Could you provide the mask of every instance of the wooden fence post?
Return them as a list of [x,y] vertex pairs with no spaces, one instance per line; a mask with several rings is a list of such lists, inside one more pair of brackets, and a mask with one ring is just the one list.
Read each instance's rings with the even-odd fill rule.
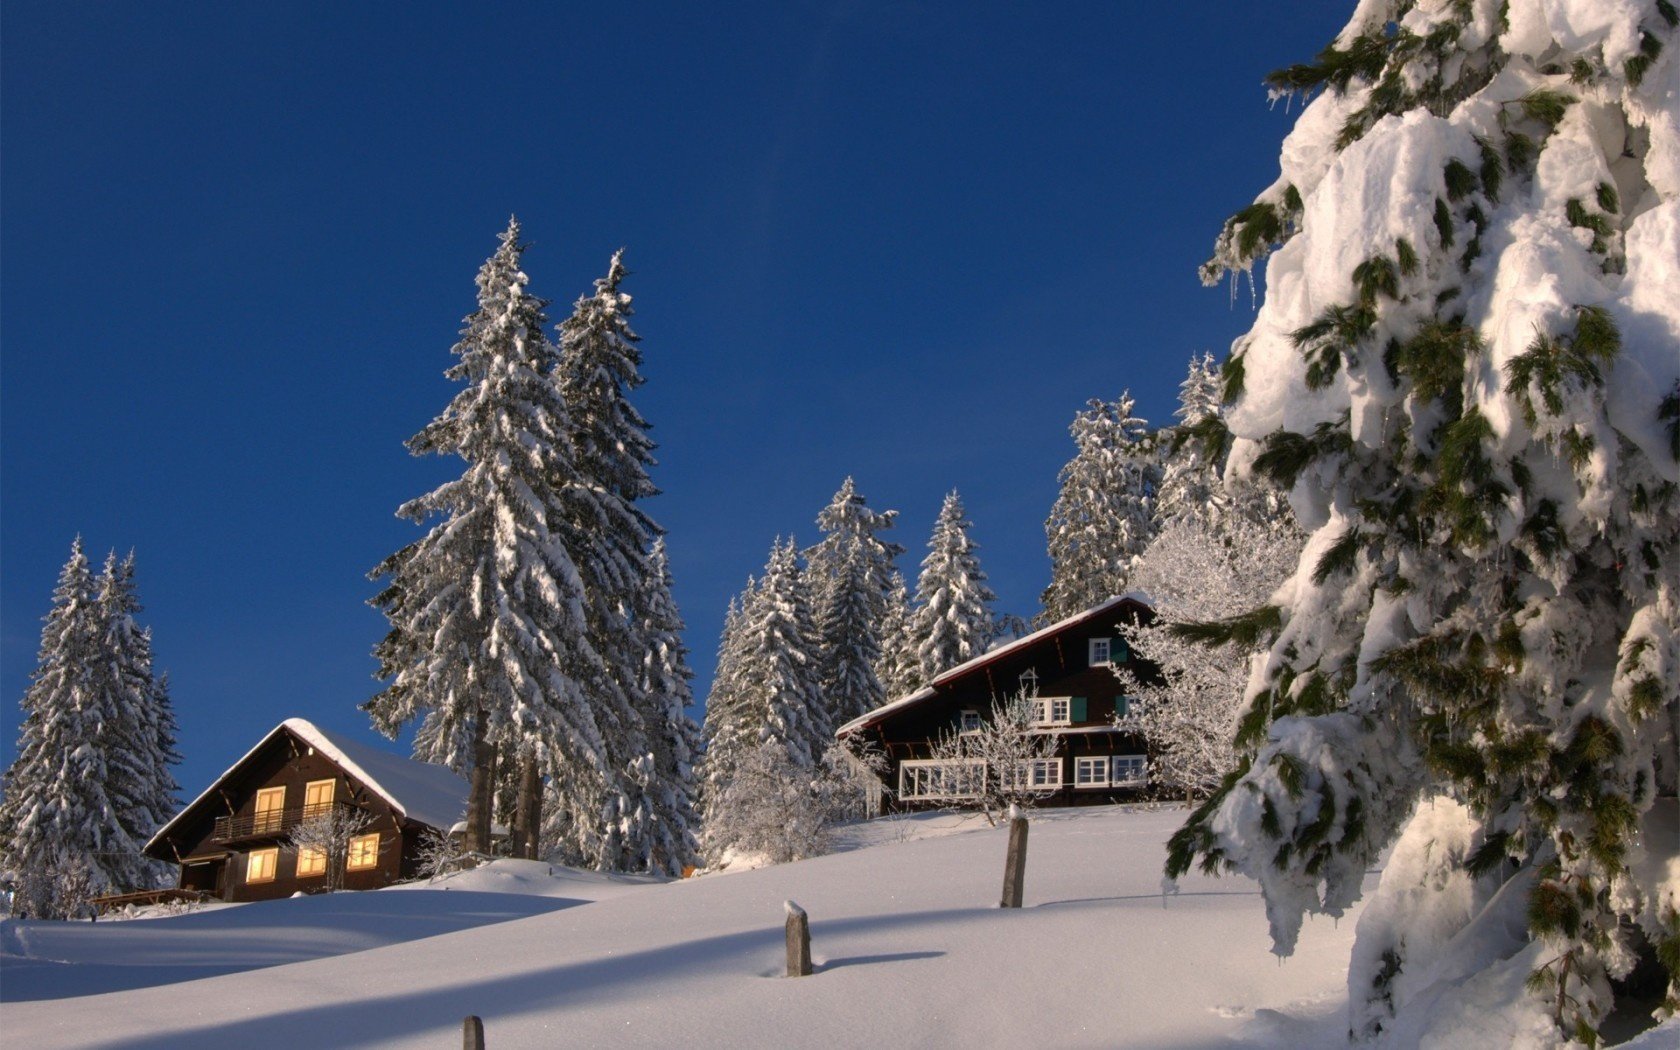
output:
[[484,1035],[482,1020],[477,1015],[470,1015],[463,1020],[462,1030],[463,1038],[463,1050],[485,1050]]
[[1015,816],[1010,819],[1010,827],[1002,896],[1000,908],[1020,908],[1022,903],[1028,832],[1028,820],[1021,816]]
[[812,975],[809,927],[807,913],[792,900],[783,902],[786,913],[786,943],[787,977]]

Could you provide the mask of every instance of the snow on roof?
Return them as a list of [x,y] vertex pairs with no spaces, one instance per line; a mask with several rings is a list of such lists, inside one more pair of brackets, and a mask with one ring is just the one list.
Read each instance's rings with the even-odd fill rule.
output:
[[289,731],[317,749],[393,807],[399,818],[403,817],[441,829],[451,827],[464,814],[468,793],[468,782],[446,767],[417,761],[327,733],[303,718],[290,718],[275,727],[151,837],[142,850],[149,851],[235,771],[283,731]]
[[1102,614],[1128,601],[1147,606],[1152,605],[1146,596],[1137,591],[1129,591],[1122,595],[1112,597],[1093,607],[998,647],[937,675],[929,684],[914,692],[883,705],[840,726],[835,735],[842,735],[875,723],[888,715],[921,702],[935,695],[937,686],[993,661],[998,660],[1048,635],[1077,625]]

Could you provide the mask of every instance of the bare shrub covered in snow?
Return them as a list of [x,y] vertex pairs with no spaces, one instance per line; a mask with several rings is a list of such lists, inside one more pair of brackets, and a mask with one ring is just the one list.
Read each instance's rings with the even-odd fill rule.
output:
[[[1535,1015],[1549,1020],[1548,1039],[1592,1041],[1647,938],[1658,945],[1670,978],[1668,1011],[1680,1006],[1680,917],[1669,857],[1651,857],[1660,800],[1676,792],[1680,683],[1680,200],[1680,11],[1668,0],[1468,0],[1459,4],[1374,0],[1312,61],[1273,74],[1274,90],[1315,94],[1283,146],[1280,178],[1226,225],[1203,277],[1243,271],[1268,254],[1266,301],[1224,368],[1231,466],[1289,486],[1298,519],[1312,533],[1295,574],[1266,605],[1207,628],[1206,638],[1265,648],[1248,685],[1240,775],[1215,794],[1173,840],[1168,870],[1237,868],[1262,882],[1278,953],[1289,953],[1306,912],[1340,914],[1358,897],[1366,869],[1400,834],[1418,798],[1442,792],[1462,801],[1474,823],[1461,867],[1474,877],[1462,930],[1518,915],[1526,929],[1469,980],[1445,974],[1429,989],[1407,939],[1382,935],[1395,974],[1357,990],[1356,1026],[1457,1045],[1528,1042]],[[1407,865],[1414,878],[1434,878],[1435,867]]]
[[300,867],[310,858],[324,866],[325,885],[330,891],[342,888],[352,839],[363,833],[372,822],[372,816],[365,811],[334,804],[307,815],[289,832],[286,845],[299,856]]
[[935,740],[929,757],[940,764],[938,773],[949,781],[952,805],[979,809],[994,826],[1011,807],[1032,808],[1041,794],[1031,786],[1030,770],[1032,761],[1053,757],[1057,743],[1056,735],[1033,730],[1033,698],[1023,691],[1004,701],[996,701],[978,729],[965,732],[949,728]]
[[705,840],[712,862],[722,861],[729,855],[754,855],[774,864],[819,855],[826,851],[826,834],[831,814],[812,770],[795,763],[780,742],[768,741],[742,755],[734,766],[733,774],[708,811]]

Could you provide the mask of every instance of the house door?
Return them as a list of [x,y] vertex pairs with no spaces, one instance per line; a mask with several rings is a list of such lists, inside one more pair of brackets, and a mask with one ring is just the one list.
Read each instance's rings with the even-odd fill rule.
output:
[[279,832],[282,826],[285,788],[281,786],[257,791],[253,829],[254,834],[267,834]]
[[185,862],[182,866],[180,877],[180,888],[199,891],[216,896],[222,896],[222,878],[226,863],[226,857],[205,860]]

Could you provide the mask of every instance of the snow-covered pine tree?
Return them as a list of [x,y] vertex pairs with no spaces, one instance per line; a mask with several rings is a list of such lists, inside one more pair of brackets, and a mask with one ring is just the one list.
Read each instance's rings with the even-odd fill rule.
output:
[[1159,457],[1154,436],[1147,431],[1147,421],[1132,415],[1134,403],[1129,393],[1123,393],[1116,403],[1092,399],[1069,427],[1078,451],[1060,472],[1060,494],[1045,525],[1053,578],[1041,597],[1044,622],[1053,622],[1084,611],[1125,590],[1130,568],[1155,533],[1154,507],[1160,480]]
[[[1206,628],[1207,637],[1265,645],[1238,734],[1243,772],[1197,811],[1173,841],[1168,869],[1236,867],[1262,881],[1278,952],[1291,950],[1304,912],[1341,913],[1359,894],[1364,873],[1422,800],[1441,792],[1464,803],[1472,823],[1463,867],[1474,883],[1459,929],[1475,924],[1477,987],[1528,988],[1496,1009],[1476,1001],[1480,1039],[1540,1026],[1588,1042],[1647,937],[1670,972],[1669,1011],[1679,1005],[1680,920],[1650,845],[1673,830],[1680,695],[1680,241],[1680,14],[1670,0],[1558,4],[1532,0],[1424,3],[1368,1],[1317,59],[1273,75],[1276,90],[1316,93],[1283,146],[1281,178],[1226,224],[1204,278],[1245,270],[1269,252],[1266,300],[1224,369],[1233,463],[1290,484],[1298,517],[1312,533],[1296,575],[1267,606]],[[1408,1030],[1413,1044],[1468,1005],[1468,991],[1410,983],[1472,960],[1440,958],[1404,938],[1357,947],[1350,979],[1356,1034]],[[1418,916],[1435,905],[1437,881],[1395,887]]]
[[[165,678],[154,673],[151,632],[135,621],[141,609],[134,581],[135,563],[133,552],[119,562],[113,553],[108,556],[96,587],[95,605],[101,637],[101,661],[94,671],[96,693],[102,696],[108,715],[101,733],[108,779],[105,789],[118,823],[132,842],[143,845],[158,828],[175,814],[178,786],[169,768],[181,760],[175,748],[177,728]],[[109,855],[103,866],[116,885],[139,889],[164,884],[170,870],[136,852],[130,856]]]
[[582,581],[589,634],[604,662],[612,690],[595,701],[609,765],[617,774],[606,820],[610,839],[603,865],[620,870],[643,870],[654,854],[667,855],[686,835],[683,813],[667,808],[682,794],[681,786],[663,782],[676,768],[656,755],[671,752],[673,741],[654,737],[673,731],[661,698],[641,689],[645,655],[649,652],[649,612],[638,603],[652,595],[650,553],[658,528],[636,504],[658,493],[648,473],[655,463],[649,425],[627,398],[642,383],[639,338],[630,327],[632,297],[620,289],[626,272],[622,250],[612,256],[606,276],[595,281],[593,294],[579,298],[570,317],[559,326],[559,357],[555,376],[565,402],[577,484],[562,486],[567,526],[561,531]]
[[877,678],[881,683],[885,699],[891,701],[915,691],[922,685],[920,663],[916,648],[914,631],[915,613],[905,580],[900,572],[895,569],[890,574],[880,631],[881,649],[875,668]]
[[650,832],[648,856],[637,861],[636,869],[678,875],[696,861],[699,826],[697,807],[697,768],[703,748],[700,729],[686,711],[692,701],[690,682],[693,676],[681,636],[685,626],[671,594],[671,579],[665,540],[656,540],[649,556],[645,592],[639,604],[643,617],[641,629],[647,647],[637,690],[657,719],[650,729],[656,774],[650,778],[650,798],[660,821]]
[[557,355],[545,337],[544,302],[528,292],[518,222],[512,221],[478,275],[478,309],[467,317],[448,377],[464,385],[441,415],[407,443],[413,454],[457,455],[468,464],[462,476],[401,507],[397,513],[418,523],[440,517],[425,537],[383,561],[372,574],[388,583],[374,602],[387,616],[392,628],[375,652],[389,685],[364,705],[378,729],[392,736],[417,717],[416,757],[473,773],[473,801],[469,832],[475,848],[486,848],[496,754],[533,749],[551,772],[570,859],[599,863],[603,833],[601,819],[611,773],[595,714],[595,699],[610,692],[610,680],[587,634],[582,586],[559,529],[568,520],[559,489],[577,474],[571,460],[566,408],[552,377]]
[[881,705],[886,693],[875,671],[882,649],[882,626],[888,614],[888,602],[894,574],[894,560],[904,549],[878,535],[893,526],[897,511],[872,511],[849,476],[817,520],[825,539],[806,552],[808,580],[821,647],[821,695],[829,722],[836,727]]
[[1203,519],[1216,513],[1227,498],[1219,482],[1226,449],[1221,439],[1227,433],[1220,422],[1221,412],[1219,369],[1212,355],[1207,353],[1191,357],[1188,375],[1180,385],[1179,406],[1175,413],[1177,423],[1169,435],[1158,438],[1164,444],[1162,474],[1154,514],[1157,528],[1190,517]]
[[920,682],[925,683],[937,675],[983,653],[994,635],[994,619],[991,607],[997,596],[986,586],[977,555],[978,547],[967,534],[972,524],[967,518],[957,491],[947,494],[929,541],[929,553],[922,562],[912,626]]
[[19,888],[19,898],[40,917],[56,917],[69,900],[60,890],[63,882],[87,879],[86,891],[93,894],[137,888],[121,881],[131,875],[142,842],[136,842],[117,819],[118,808],[105,790],[109,781],[105,739],[111,698],[100,688],[101,671],[109,665],[93,581],[79,536],[60,575],[42,635],[37,667],[23,698],[17,757],[6,772],[0,807],[0,864]]
[[795,767],[811,770],[833,741],[833,731],[820,697],[819,645],[804,574],[799,565],[797,547],[791,538],[773,545],[761,582],[741,608],[742,645],[739,668],[743,714],[756,731],[759,742],[773,741],[784,747]]

